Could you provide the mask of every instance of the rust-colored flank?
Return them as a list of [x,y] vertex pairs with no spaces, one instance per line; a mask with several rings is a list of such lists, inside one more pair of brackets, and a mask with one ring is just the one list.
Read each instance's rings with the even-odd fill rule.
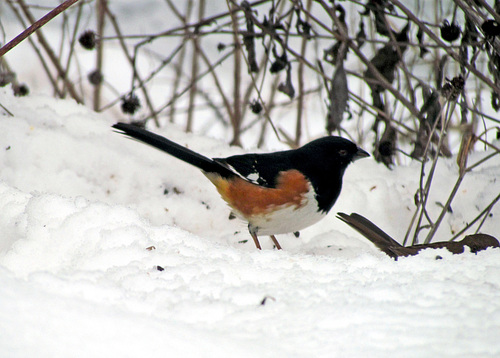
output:
[[219,176],[212,173],[207,173],[206,175],[216,187],[223,199],[234,209],[238,211],[245,217],[263,214],[279,206],[296,206],[297,209],[306,204],[303,199],[306,193],[310,190],[308,182],[303,174],[296,170],[291,170],[280,173],[277,179],[277,184],[275,188],[268,188],[253,184],[241,178],[236,176],[228,180],[224,180]]

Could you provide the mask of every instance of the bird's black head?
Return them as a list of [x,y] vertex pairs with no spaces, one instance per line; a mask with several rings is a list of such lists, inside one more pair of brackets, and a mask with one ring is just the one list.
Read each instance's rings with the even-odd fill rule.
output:
[[[318,158],[322,161],[322,165],[327,171],[329,166],[332,166],[336,169],[340,167],[347,167],[348,164],[355,160],[369,156],[368,153],[349,140],[339,137],[331,136],[317,139],[301,147],[297,152],[301,152],[309,157],[314,157]],[[318,161],[315,158],[314,161]]]
[[350,163],[358,159],[369,157],[368,153],[349,140],[339,137],[332,136],[321,138],[313,141],[296,150],[295,155],[296,158],[295,163],[311,182],[315,190],[319,206],[319,210],[327,212],[332,207],[341,191],[343,174]]

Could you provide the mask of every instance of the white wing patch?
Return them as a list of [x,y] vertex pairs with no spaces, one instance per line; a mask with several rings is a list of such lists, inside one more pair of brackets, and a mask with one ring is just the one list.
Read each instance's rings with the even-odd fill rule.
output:
[[249,174],[250,175],[245,176],[242,174],[231,165],[224,161],[222,162],[218,162],[225,166],[235,174],[239,177],[254,184],[258,185],[262,185],[262,183],[267,184],[267,181],[261,177],[259,173],[256,168],[256,162],[252,165],[252,169],[255,170],[254,172]]
[[245,178],[252,182],[257,183],[260,177],[258,173],[256,172],[250,174]]

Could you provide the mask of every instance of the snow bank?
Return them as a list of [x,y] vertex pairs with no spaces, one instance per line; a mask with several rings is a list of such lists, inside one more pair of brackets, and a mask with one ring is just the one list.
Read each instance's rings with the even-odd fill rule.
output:
[[[256,251],[243,223],[228,218],[229,211],[209,182],[195,169],[143,145],[125,139],[108,128],[115,120],[93,113],[73,103],[44,97],[14,98],[1,91],[0,100],[15,116],[0,116],[0,349],[4,357],[107,357],[111,356],[130,357],[301,357],[364,356],[446,357],[499,356],[500,350],[500,264],[498,248],[476,254],[452,255],[444,250],[428,250],[417,256],[393,261],[334,217],[336,211],[357,212],[369,218],[395,238],[403,237],[414,207],[413,200],[421,167],[417,164],[390,171],[370,160],[358,161],[347,170],[343,192],[331,215],[322,222],[302,232],[300,239],[288,234],[279,238],[283,251],[272,250],[271,242],[262,237],[263,251]],[[482,210],[500,190],[500,161],[497,157],[467,177],[437,238],[443,240]],[[210,156],[223,156],[243,152],[213,140],[181,132],[169,126],[162,133]],[[448,195],[457,172],[453,160],[441,162],[437,174],[430,211],[435,215]],[[482,228],[484,232],[500,237],[500,209],[496,206]],[[485,153],[477,153],[472,160],[480,159]]]

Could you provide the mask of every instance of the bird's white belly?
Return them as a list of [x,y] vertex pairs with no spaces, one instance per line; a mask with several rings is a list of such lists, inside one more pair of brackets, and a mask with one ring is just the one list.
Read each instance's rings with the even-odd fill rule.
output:
[[252,227],[256,228],[256,235],[274,235],[295,232],[303,229],[314,224],[326,216],[326,213],[319,211],[316,199],[314,197],[314,190],[310,190],[304,197],[300,206],[292,205],[282,205],[278,207],[271,208],[265,215],[255,215],[250,218],[246,218]]

